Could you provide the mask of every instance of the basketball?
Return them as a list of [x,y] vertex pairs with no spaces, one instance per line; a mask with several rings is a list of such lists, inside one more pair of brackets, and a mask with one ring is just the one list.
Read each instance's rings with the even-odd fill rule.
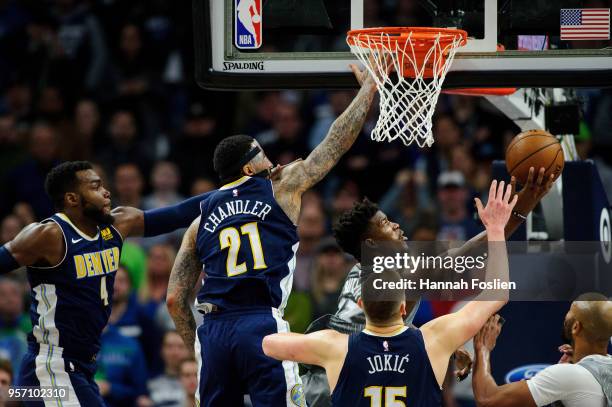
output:
[[546,178],[553,174],[555,179],[560,175],[564,167],[564,154],[561,146],[557,139],[551,134],[544,130],[539,129],[535,129],[520,133],[511,142],[506,151],[505,158],[507,171],[522,185],[526,185],[530,167],[534,167],[536,174],[540,167],[546,168],[545,177]]

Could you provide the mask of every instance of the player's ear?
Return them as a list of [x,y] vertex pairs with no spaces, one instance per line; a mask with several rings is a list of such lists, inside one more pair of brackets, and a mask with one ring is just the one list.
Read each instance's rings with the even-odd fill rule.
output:
[[576,319],[573,323],[571,328],[572,336],[576,336],[578,333],[582,331],[583,327],[581,322],[577,320]]
[[366,238],[365,241],[364,241],[367,246],[371,248],[376,248],[377,246],[377,245],[374,239],[370,238]]
[[359,297],[357,301],[357,306],[358,304],[359,308],[363,310],[363,302],[361,297]]
[[400,314],[403,320],[407,315],[406,302],[404,301],[403,300],[400,304]]
[[64,201],[66,204],[66,206],[73,207],[77,206],[80,204],[81,198],[80,200],[80,195],[74,192],[66,192],[64,196]]
[[251,176],[255,174],[255,172],[251,164],[252,163],[248,163],[243,166],[242,171],[244,175]]

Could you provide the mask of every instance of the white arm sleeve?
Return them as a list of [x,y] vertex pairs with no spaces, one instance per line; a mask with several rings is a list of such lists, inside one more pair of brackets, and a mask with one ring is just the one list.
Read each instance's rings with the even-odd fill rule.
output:
[[581,366],[570,364],[557,364],[549,367],[541,371],[531,379],[527,381],[528,387],[535,402],[538,407],[547,405],[556,401],[562,401],[566,407],[585,406],[593,407],[605,406],[605,401],[601,387],[591,373]]

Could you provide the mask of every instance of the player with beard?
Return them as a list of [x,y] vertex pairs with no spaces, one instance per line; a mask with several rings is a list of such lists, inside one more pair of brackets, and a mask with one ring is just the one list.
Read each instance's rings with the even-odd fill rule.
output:
[[[398,223],[393,222],[376,204],[364,199],[340,217],[333,229],[334,235],[340,246],[345,252],[351,254],[358,262],[350,271],[345,280],[338,302],[338,307],[335,315],[326,315],[313,322],[306,332],[308,333],[324,329],[333,329],[341,333],[348,334],[362,331],[365,326],[365,314],[358,304],[361,294],[361,280],[370,268],[367,264],[362,264],[362,246],[380,250],[381,241],[387,247],[383,249],[393,252],[400,252],[408,250],[406,238]],[[536,174],[535,169],[531,167],[526,185],[518,192],[518,201],[505,229],[505,235],[509,238],[551,188],[554,180],[544,178],[545,169],[541,168]],[[322,407],[331,406],[331,401],[328,383],[323,369],[317,366],[307,366],[307,371],[302,377],[307,402],[310,407]],[[472,362],[469,353],[461,347],[455,354],[455,376],[462,381],[469,374]],[[453,255],[464,255],[486,241],[486,232],[482,232],[468,241],[460,248],[449,253]],[[405,317],[405,325],[411,325],[420,303],[419,299]],[[516,180],[511,178],[512,194],[516,192]]]
[[474,339],[476,358],[472,385],[478,406],[513,407],[525,407],[561,404],[566,407],[599,407],[612,406],[612,356],[606,352],[612,335],[612,301],[600,294],[593,293],[582,295],[572,303],[563,323],[563,338],[569,343],[559,348],[564,355],[558,364],[547,367],[528,380],[523,380],[498,386],[491,374],[490,354],[501,331],[500,316],[492,316]]
[[[119,207],[111,210],[111,193],[105,189],[99,176],[88,162],[79,161],[63,163],[52,169],[46,178],[45,187],[58,212],[49,218],[26,227],[11,241],[0,247],[0,274],[25,266],[31,288],[31,315],[33,330],[28,339],[28,352],[24,358],[16,385],[67,390],[67,397],[49,399],[60,406],[104,406],[93,377],[96,369],[95,359],[100,347],[100,335],[108,320],[111,310],[114,278],[118,267],[124,238],[131,236],[152,236],[169,232],[187,226],[199,212],[199,203],[205,195],[189,199],[174,206],[144,212],[133,207]],[[35,401],[25,405],[40,406],[44,401]]]

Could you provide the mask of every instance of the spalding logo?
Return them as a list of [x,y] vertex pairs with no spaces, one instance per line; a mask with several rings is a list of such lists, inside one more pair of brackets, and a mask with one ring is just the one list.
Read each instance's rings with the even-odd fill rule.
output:
[[305,397],[304,394],[303,389],[301,384],[297,384],[292,387],[290,394],[292,402],[297,406],[302,407],[306,407]]
[[505,378],[505,382],[508,383],[516,382],[525,379],[529,379],[536,375],[540,371],[551,365],[545,364],[533,364],[519,367],[512,370],[506,374]]

